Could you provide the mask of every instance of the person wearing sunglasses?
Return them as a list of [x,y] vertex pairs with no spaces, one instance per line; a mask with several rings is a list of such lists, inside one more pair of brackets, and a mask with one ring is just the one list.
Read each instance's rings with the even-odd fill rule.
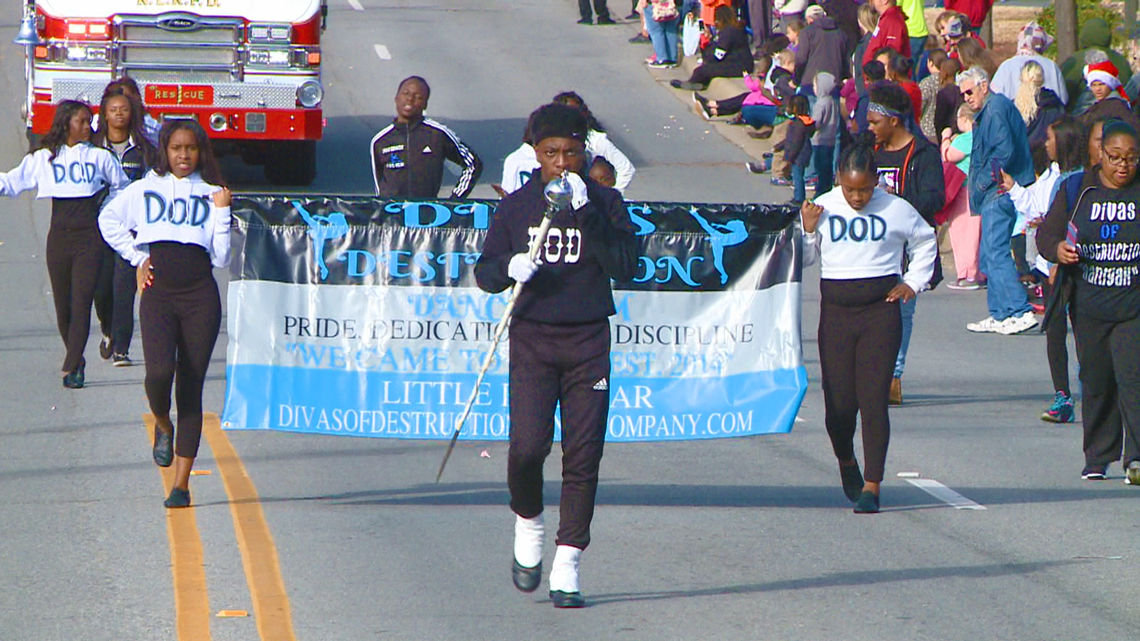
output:
[[955,77],[963,100],[976,112],[968,178],[970,210],[981,215],[982,227],[979,268],[988,278],[987,299],[990,315],[981,321],[967,324],[967,331],[979,333],[1019,334],[1036,326],[1037,321],[1010,252],[1010,241],[1017,215],[1009,194],[1001,188],[1001,171],[1007,174],[1020,185],[1027,186],[1035,182],[1035,177],[1025,122],[1013,102],[1004,96],[990,91],[988,74],[982,67],[972,67]]
[[1081,477],[1086,480],[1104,480],[1109,464],[1122,459],[1127,484],[1140,487],[1140,181],[1136,176],[1140,159],[1140,135],[1132,125],[1122,120],[1105,121],[1100,146],[1100,164],[1085,173],[1075,197],[1069,194],[1071,184],[1062,184],[1037,234],[1037,245],[1042,256],[1061,265],[1052,306],[1069,307],[1080,366],[1085,465]]

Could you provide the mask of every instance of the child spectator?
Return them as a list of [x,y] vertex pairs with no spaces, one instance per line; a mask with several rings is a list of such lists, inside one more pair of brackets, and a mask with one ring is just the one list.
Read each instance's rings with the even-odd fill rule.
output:
[[772,68],[764,85],[778,98],[775,102],[779,105],[786,105],[792,96],[796,94],[796,88],[793,81],[795,66],[795,53],[789,47],[777,53],[776,64]]
[[877,60],[872,60],[863,65],[863,71],[864,83],[867,90],[859,96],[852,118],[854,122],[853,133],[859,133],[867,131],[868,127],[867,114],[870,101],[869,91],[872,87],[880,85],[886,82],[886,73],[884,65]]
[[743,121],[755,129],[770,128],[774,125],[778,110],[779,98],[766,87],[765,79],[772,66],[772,59],[765,55],[756,60],[755,74],[743,74],[744,82],[750,91],[724,100],[710,100],[695,91],[693,97],[700,113],[706,120],[712,117],[729,115],[739,113]]
[[811,159],[812,151],[811,138],[817,128],[810,114],[809,102],[806,96],[796,94],[788,102],[788,113],[792,116],[784,142],[784,159],[791,167],[793,190],[792,204],[800,205],[806,198],[805,171]]
[[813,87],[817,97],[810,117],[816,122],[816,131],[811,140],[812,155],[817,174],[816,194],[824,194],[831,190],[833,183],[834,152],[838,137],[838,132],[841,119],[839,107],[832,94],[836,79],[830,72],[820,71],[815,76]]
[[[977,290],[982,286],[978,266],[981,229],[981,218],[970,213],[967,191],[963,189],[952,203],[947,222],[958,280],[947,285],[952,290]],[[967,103],[958,107],[956,128],[960,133],[954,136],[952,128],[948,127],[941,132],[941,150],[943,160],[956,165],[959,170],[968,175],[973,141],[973,120],[975,112]]]
[[603,157],[599,156],[594,158],[588,173],[589,178],[606,187],[614,188],[616,184],[616,176],[614,166]]
[[939,140],[939,134],[935,127],[936,97],[941,88],[939,68],[948,58],[945,51],[940,49],[936,49],[929,52],[926,61],[927,68],[930,74],[919,83],[922,99],[920,126],[924,135],[933,142]]

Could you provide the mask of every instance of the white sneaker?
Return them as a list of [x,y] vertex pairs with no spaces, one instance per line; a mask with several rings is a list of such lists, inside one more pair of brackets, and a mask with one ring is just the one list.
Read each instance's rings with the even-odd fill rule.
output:
[[1000,322],[997,332],[1003,335],[1012,335],[1024,332],[1037,326],[1038,322],[1034,313],[1030,311],[1017,316],[1011,316]]
[[992,316],[977,322],[967,324],[966,329],[971,332],[980,333],[998,333],[1002,322],[996,321]]

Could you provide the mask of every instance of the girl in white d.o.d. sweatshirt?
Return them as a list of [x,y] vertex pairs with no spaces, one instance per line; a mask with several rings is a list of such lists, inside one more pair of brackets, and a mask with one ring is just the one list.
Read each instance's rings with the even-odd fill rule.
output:
[[[908,301],[926,286],[932,276],[936,254],[935,232],[909,203],[877,188],[878,178],[873,146],[865,140],[846,148],[839,162],[838,187],[801,207],[805,264],[821,260],[821,307],[818,339],[825,406],[825,425],[839,464],[844,493],[855,503],[855,513],[878,513],[879,497],[889,439],[888,395],[903,331],[899,301]],[[857,415],[862,417],[866,477],[860,472],[853,445]],[[904,254],[909,260],[905,274],[902,269]]]
[[0,195],[10,197],[35,189],[39,199],[52,198],[52,217],[46,245],[46,262],[53,295],[58,327],[66,349],[62,370],[64,388],[81,389],[85,383],[85,349],[90,331],[91,310],[100,270],[108,250],[99,234],[96,223],[100,206],[108,189],[112,197],[130,182],[111,151],[91,145],[91,110],[84,103],[65,100],[57,106],[52,126],[43,140],[42,148],[26,156],[15,170],[0,174]]
[[[139,312],[146,366],[145,387],[155,426],[152,455],[157,465],[165,467],[177,460],[173,488],[164,503],[170,509],[190,506],[189,478],[199,446],[203,420],[202,395],[206,373],[220,329],[221,301],[212,270],[228,265],[230,254],[230,191],[221,186],[222,177],[205,131],[194,121],[175,120],[165,123],[160,134],[158,166],[140,181],[132,184],[104,208],[98,222],[105,239],[122,257],[137,267],[141,296]],[[171,421],[171,389],[176,384],[178,430]]]

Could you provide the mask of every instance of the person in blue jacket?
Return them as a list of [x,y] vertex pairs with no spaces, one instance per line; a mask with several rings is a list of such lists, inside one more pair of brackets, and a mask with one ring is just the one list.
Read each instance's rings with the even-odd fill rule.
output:
[[1004,96],[990,90],[988,73],[980,67],[972,67],[955,77],[963,98],[976,112],[968,178],[970,210],[981,216],[982,230],[979,268],[988,276],[987,299],[990,315],[981,321],[967,324],[967,330],[981,333],[1018,334],[1037,326],[1037,321],[1011,255],[1010,241],[1017,214],[1010,196],[1000,186],[1002,170],[1025,187],[1035,182],[1035,177],[1025,122],[1013,102]]

